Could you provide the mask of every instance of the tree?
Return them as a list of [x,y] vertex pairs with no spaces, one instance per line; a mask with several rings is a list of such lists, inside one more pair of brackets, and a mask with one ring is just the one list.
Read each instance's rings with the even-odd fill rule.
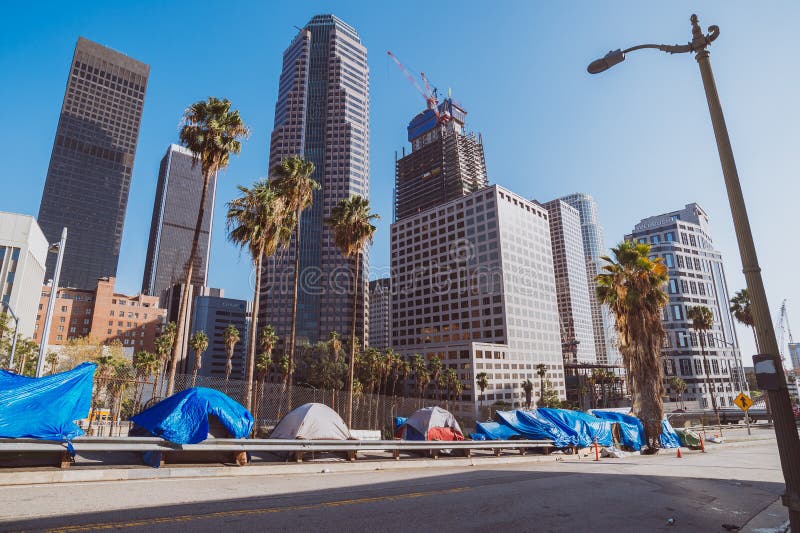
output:
[[421,401],[423,398],[424,392],[430,382],[431,378],[425,361],[420,354],[414,354],[412,357],[411,364],[412,372],[414,375],[417,387],[418,397]]
[[536,365],[536,374],[539,378],[540,382],[540,398],[544,397],[545,393],[545,386],[544,379],[547,372],[547,368],[545,364],[541,363]]
[[134,354],[132,361],[132,366],[136,373],[137,384],[134,396],[134,409],[138,409],[142,399],[145,383],[150,377],[158,371],[160,362],[158,354],[146,351],[141,351]]
[[[274,328],[272,325],[266,324],[261,330],[258,335],[258,343],[259,353],[254,361],[256,373],[262,390],[263,388],[263,383],[266,378],[268,372],[271,365],[272,357],[272,353],[278,341],[278,337]],[[257,403],[254,397],[253,404],[257,407]],[[255,397],[258,398],[258,391],[256,391]]]
[[236,345],[240,340],[240,332],[233,324],[229,324],[223,332],[223,341],[225,346],[226,354],[225,381],[225,392],[227,395],[229,382],[232,371],[232,361]]
[[685,403],[684,405],[683,395],[687,387],[686,382],[681,378],[676,376],[672,376],[669,382],[671,390],[672,389],[677,393],[680,403],[681,407],[685,409]]
[[538,407],[549,408],[560,408],[562,404],[550,380],[545,380],[541,395],[537,404]]
[[[326,223],[332,228],[334,243],[344,256],[354,260],[353,310],[351,338],[355,339],[357,322],[359,288],[363,293],[363,287],[359,287],[360,259],[367,244],[371,243],[376,229],[372,222],[380,218],[379,215],[370,212],[369,201],[358,195],[354,195],[347,199],[343,199],[332,209],[330,218]],[[350,364],[348,402],[348,427],[352,421],[352,381],[354,377],[354,365],[355,343],[352,343]]]
[[716,398],[715,384],[712,381],[710,375],[710,367],[705,350],[705,344],[706,332],[713,327],[713,315],[710,309],[704,306],[696,306],[687,308],[686,316],[692,323],[692,327],[696,332],[699,339],[699,344],[705,372],[705,382],[710,394],[713,408],[719,424],[719,413]]
[[480,401],[482,406],[485,399],[484,391],[489,386],[488,380],[488,376],[486,372],[479,372],[476,377],[476,384],[480,391],[481,397]]
[[155,340],[155,346],[156,352],[159,358],[159,365],[160,369],[157,374],[154,386],[153,393],[153,398],[160,398],[160,392],[161,386],[166,378],[171,353],[177,332],[177,327],[175,322],[168,322],[165,326],[161,334]]
[[193,165],[200,164],[203,183],[190,251],[184,274],[184,283],[179,306],[176,339],[172,348],[171,362],[166,395],[170,396],[174,390],[175,377],[178,361],[184,350],[183,338],[187,325],[189,310],[189,295],[205,213],[209,187],[212,179],[216,182],[220,170],[224,170],[229,164],[231,154],[239,154],[241,150],[241,142],[249,133],[237,110],[231,110],[230,100],[210,97],[205,101],[198,101],[185,110],[179,137],[182,145],[189,149],[193,155]]
[[531,409],[532,399],[533,382],[528,378],[521,385],[525,394],[526,404],[526,409]]
[[611,250],[615,258],[601,257],[606,262],[597,278],[597,295],[601,303],[608,305],[614,316],[619,348],[626,371],[633,404],[633,411],[644,423],[650,453],[655,453],[659,448],[663,414],[663,371],[660,361],[660,353],[665,336],[661,318],[662,310],[669,300],[663,288],[668,279],[668,270],[660,258],[649,259],[650,245],[626,241]]
[[436,392],[435,397],[438,401],[439,397],[439,390],[440,376],[442,372],[442,362],[438,356],[433,355],[428,362],[428,371],[430,378],[430,383],[436,388]]
[[252,405],[254,368],[257,338],[257,317],[260,297],[263,259],[272,255],[282,246],[287,246],[291,235],[293,215],[287,208],[286,201],[267,180],[259,180],[249,189],[242,186],[237,187],[242,195],[228,203],[227,222],[229,240],[243,248],[247,247],[251,256],[255,272],[255,283],[253,289],[253,315],[247,352],[246,406],[249,410]]
[[21,375],[31,376],[35,376],[37,368],[37,358],[39,347],[38,343],[25,337],[20,336],[17,342],[15,362],[18,366],[17,373]]
[[[298,155],[281,159],[281,162],[272,169],[272,183],[283,199],[287,212],[293,213],[294,245],[294,278],[290,335],[288,350],[289,360],[288,379],[291,379],[294,369],[298,291],[299,286],[301,219],[302,212],[312,204],[314,191],[320,189],[320,185],[311,177],[315,170],[314,164]],[[291,399],[288,406],[291,407]]]
[[55,374],[58,366],[59,360],[58,353],[54,352],[48,352],[45,359],[47,364],[50,366],[50,374]]
[[202,355],[207,350],[209,341],[205,331],[199,330],[192,336],[189,342],[190,347],[194,350],[195,355],[192,379],[192,387],[195,387],[198,372],[202,365]]
[[288,385],[290,368],[290,358],[289,354],[284,354],[274,362],[275,370],[282,382],[282,389],[281,400],[278,415],[279,419],[282,415],[283,398],[287,396],[286,394]]
[[744,288],[736,292],[733,298],[730,299],[730,310],[737,321],[742,324],[752,329],[756,348],[756,350],[760,352],[758,339],[754,325],[754,321],[748,289]]

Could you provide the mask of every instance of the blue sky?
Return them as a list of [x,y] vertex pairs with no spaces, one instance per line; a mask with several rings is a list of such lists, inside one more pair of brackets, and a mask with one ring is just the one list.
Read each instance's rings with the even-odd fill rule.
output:
[[[412,71],[424,71],[443,91],[452,86],[453,96],[468,109],[468,127],[483,134],[490,180],[541,202],[574,191],[590,192],[597,199],[608,246],[615,243],[643,217],[674,210],[696,200],[711,214],[715,243],[724,255],[730,292],[745,286],[711,126],[696,62],[687,54],[674,56],[643,50],[599,77],[586,74],[586,64],[609,50],[646,42],[685,43],[690,39],[689,15],[696,11],[703,26],[719,24],[722,33],[712,47],[712,62],[728,124],[774,317],[782,299],[786,298],[800,338],[800,293],[796,273],[800,250],[797,244],[798,167],[800,110],[797,103],[800,3],[786,1],[755,4],[746,2],[602,2],[463,1],[345,2],[322,1],[270,2],[56,2],[14,3],[4,6],[4,28],[0,35],[0,97],[4,103],[0,143],[2,159],[0,210],[37,214],[74,43],[80,34],[150,64],[151,69],[118,270],[118,288],[127,293],[140,289],[159,161],[169,143],[176,142],[180,114],[189,103],[211,95],[231,98],[254,133],[219,181],[209,283],[225,289],[228,296],[250,298],[248,258],[225,241],[223,204],[235,196],[235,187],[265,175],[282,52],[300,27],[315,13],[334,13],[356,28],[369,51],[371,74],[371,201],[382,216],[372,253],[373,272],[387,271],[394,155],[406,142],[405,125],[425,103],[385,55],[391,49]],[[754,352],[751,332],[738,332],[746,356]]]

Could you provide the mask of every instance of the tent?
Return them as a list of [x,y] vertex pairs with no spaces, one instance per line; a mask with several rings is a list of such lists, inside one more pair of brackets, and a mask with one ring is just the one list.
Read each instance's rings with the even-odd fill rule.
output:
[[576,439],[576,447],[588,447],[596,443],[603,446],[609,446],[613,445],[612,422],[604,420],[582,412],[564,409],[541,408],[537,409],[538,414],[550,420]]
[[474,440],[502,440],[523,439],[524,437],[517,431],[506,425],[496,422],[480,422],[476,424],[476,432],[471,434],[470,437]]
[[516,410],[511,411],[497,411],[495,415],[498,422],[521,434],[525,439],[542,440],[552,440],[555,447],[563,448],[575,445],[576,439],[550,420],[542,416],[535,410],[530,411]]
[[462,431],[454,416],[448,411],[439,407],[426,407],[417,411],[407,418],[406,422],[398,429],[397,433],[403,440],[424,440],[459,441],[464,439]]
[[84,433],[75,423],[75,420],[86,418],[89,414],[92,399],[93,381],[96,363],[84,363],[69,371],[38,378],[32,378],[0,370],[0,437],[11,438],[30,438],[67,441]]
[[269,438],[276,439],[330,440],[347,440],[352,438],[349,430],[340,416],[332,409],[326,405],[318,403],[307,403],[293,410],[284,416],[274,428]]
[[214,415],[234,438],[247,438],[252,430],[254,422],[252,415],[240,404],[223,393],[213,389],[198,387],[194,387],[170,396],[146,410],[131,418],[136,425],[147,430],[153,435],[178,444],[192,444],[201,442],[209,436],[209,416]]
[[680,439],[668,420],[665,417],[662,421],[662,431],[660,437],[660,443],[662,448],[677,448],[681,447],[681,443]]
[[641,421],[637,418],[623,413],[611,411],[594,410],[592,413],[596,417],[610,421],[618,424],[620,429],[620,437],[622,444],[636,451],[640,450],[645,445],[645,434],[644,427]]

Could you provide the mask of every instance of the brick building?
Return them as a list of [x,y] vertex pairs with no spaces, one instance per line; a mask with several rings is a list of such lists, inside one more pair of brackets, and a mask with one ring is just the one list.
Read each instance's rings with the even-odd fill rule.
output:
[[[50,345],[61,345],[72,339],[88,337],[100,344],[108,344],[116,340],[134,352],[142,350],[154,351],[154,339],[160,335],[167,310],[158,307],[159,298],[141,294],[130,296],[114,292],[115,278],[98,278],[95,290],[60,288],[54,308],[49,339]],[[51,288],[45,285],[42,290],[38,313],[36,317],[34,340],[38,341],[42,338],[40,329],[44,319]]]

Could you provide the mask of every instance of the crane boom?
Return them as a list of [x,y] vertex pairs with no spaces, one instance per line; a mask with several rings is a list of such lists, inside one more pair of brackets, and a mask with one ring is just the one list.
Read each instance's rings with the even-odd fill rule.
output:
[[432,90],[428,81],[424,73],[421,73],[421,78],[426,88],[421,87],[417,80],[399,60],[391,51],[386,51],[389,56],[426,101],[427,108],[433,111],[438,119],[441,119],[440,113],[438,107],[438,100],[436,96],[435,90]]

